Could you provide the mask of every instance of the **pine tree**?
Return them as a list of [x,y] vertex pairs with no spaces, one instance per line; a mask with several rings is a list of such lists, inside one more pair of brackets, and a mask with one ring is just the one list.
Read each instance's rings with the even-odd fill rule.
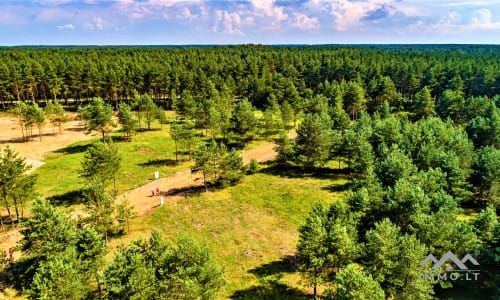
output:
[[116,125],[112,118],[112,110],[111,106],[107,104],[100,98],[93,98],[91,103],[83,107],[79,108],[79,112],[81,116],[87,123],[86,127],[89,131],[96,130],[101,132],[103,142],[106,142],[105,138],[107,133],[108,133],[112,130],[111,128],[116,126]]
[[335,284],[336,286],[335,292],[328,290],[325,295],[324,299],[329,300],[354,300],[361,299],[382,300],[386,299],[385,294],[379,283],[372,278],[372,276],[363,272],[359,266],[355,264],[350,264],[336,274]]
[[58,126],[59,132],[60,135],[62,132],[62,125],[68,120],[68,116],[62,105],[58,102],[48,101],[45,109],[45,113],[49,120],[52,124],[54,126]]
[[295,141],[294,150],[297,161],[305,167],[309,168],[323,165],[329,157],[332,142],[331,139],[332,136],[330,126],[328,123],[317,114],[313,115],[307,114],[297,130],[297,137]]
[[81,163],[80,175],[90,181],[93,180],[99,181],[106,185],[112,180],[114,184],[114,190],[116,190],[116,175],[120,168],[121,162],[121,158],[118,152],[118,149],[116,145],[112,143],[105,144],[100,142],[94,142],[87,150],[84,155],[84,159]]
[[138,122],[134,117],[131,109],[130,106],[125,103],[120,103],[118,112],[118,116],[119,122],[122,126],[122,129],[126,137],[130,142],[134,133],[135,133],[139,126],[138,127]]
[[[14,223],[14,218],[11,209],[14,206],[17,222],[23,217],[23,206],[25,202],[29,197],[33,197],[35,194],[34,186],[36,181],[36,176],[32,174],[27,174],[31,166],[26,164],[25,159],[19,157],[17,153],[8,146],[0,150],[0,199],[6,210],[13,225]],[[2,229],[4,225],[2,219],[0,217]]]

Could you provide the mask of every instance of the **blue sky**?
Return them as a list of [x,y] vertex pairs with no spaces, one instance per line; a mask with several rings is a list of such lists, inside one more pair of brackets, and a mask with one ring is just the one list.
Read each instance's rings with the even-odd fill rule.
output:
[[214,44],[252,43],[272,44],[363,43],[481,43],[500,44],[500,0],[233,0],[79,0],[0,0],[0,45],[40,45],[83,44],[109,45],[124,44]]

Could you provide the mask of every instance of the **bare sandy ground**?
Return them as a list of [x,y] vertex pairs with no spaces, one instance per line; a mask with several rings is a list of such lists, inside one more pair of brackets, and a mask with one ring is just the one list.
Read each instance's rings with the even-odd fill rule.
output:
[[41,142],[39,137],[37,128],[33,128],[33,138],[28,142],[23,141],[21,129],[16,117],[0,117],[0,148],[8,145],[19,153],[21,157],[25,157],[27,163],[31,164],[33,170],[42,165],[44,156],[49,153],[75,142],[93,138],[96,134],[87,134],[83,123],[75,119],[76,114],[70,114],[70,120],[64,124],[64,128],[61,134],[58,133],[58,128],[54,128],[51,124],[47,124],[42,128],[41,135]]

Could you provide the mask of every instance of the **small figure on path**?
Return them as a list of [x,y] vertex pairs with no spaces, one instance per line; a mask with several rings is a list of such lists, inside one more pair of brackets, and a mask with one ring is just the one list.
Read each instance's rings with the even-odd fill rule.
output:
[[8,250],[10,262],[13,263],[14,261],[13,254],[13,250],[12,248],[8,248],[10,249]]
[[151,191],[151,197],[154,197],[155,195],[155,191],[153,188]]
[[155,190],[157,196],[160,195],[160,190],[157,186]]

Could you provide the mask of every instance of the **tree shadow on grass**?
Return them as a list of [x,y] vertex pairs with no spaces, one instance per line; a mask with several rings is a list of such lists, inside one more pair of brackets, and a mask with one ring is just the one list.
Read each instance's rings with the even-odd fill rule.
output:
[[298,289],[279,282],[284,273],[291,273],[296,272],[297,260],[297,256],[285,256],[280,260],[267,263],[250,270],[248,272],[255,275],[260,280],[260,285],[251,287],[250,288],[234,292],[230,297],[230,299],[304,299],[309,299],[309,295]]
[[85,152],[91,145],[91,143],[87,143],[89,144],[79,145],[71,145],[54,151],[55,153],[72,154]]
[[343,192],[349,190],[353,187],[354,183],[351,181],[350,181],[343,184],[336,184],[329,186],[320,188],[323,190],[326,190],[332,192]]
[[173,166],[177,165],[177,162],[174,160],[176,159],[154,159],[143,163],[137,164],[140,166]]
[[230,296],[230,299],[263,300],[281,299],[292,300],[302,300],[309,299],[309,295],[295,288],[287,286],[287,285],[273,281],[267,282],[262,285],[256,286],[243,290],[237,291]]
[[177,188],[171,189],[165,192],[161,192],[161,195],[166,196],[185,196],[183,197],[190,195],[195,196],[199,195],[206,190],[204,186],[186,186],[188,187]]
[[311,178],[324,179],[339,180],[343,179],[348,180],[350,179],[348,169],[334,169],[322,167],[312,168],[308,169],[304,169],[298,166],[285,165],[274,163],[262,168],[260,172],[266,174],[283,177],[292,178]]
[[65,193],[52,196],[47,198],[50,202],[53,205],[60,206],[62,205],[67,207],[73,205],[82,203],[83,197],[83,191],[81,190],[74,190]]
[[298,260],[297,256],[289,255],[279,260],[267,263],[250,270],[248,272],[253,274],[260,278],[264,277],[271,276],[283,273],[291,273],[295,272]]

